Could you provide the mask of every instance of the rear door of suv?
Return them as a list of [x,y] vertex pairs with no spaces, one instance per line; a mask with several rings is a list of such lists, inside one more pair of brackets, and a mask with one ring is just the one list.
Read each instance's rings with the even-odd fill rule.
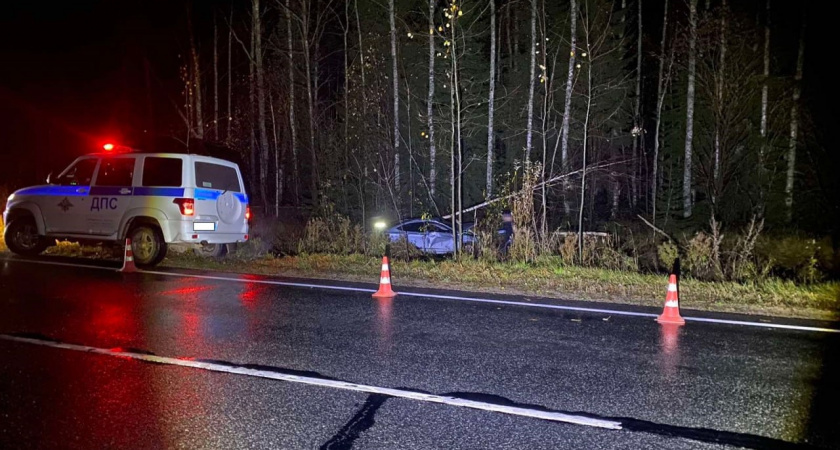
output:
[[248,204],[247,196],[244,191],[241,177],[237,165],[217,160],[203,159],[196,158],[193,163],[193,170],[195,185],[194,197],[195,201],[195,214],[194,231],[204,233],[209,232],[242,234],[247,232],[247,228],[245,215]]

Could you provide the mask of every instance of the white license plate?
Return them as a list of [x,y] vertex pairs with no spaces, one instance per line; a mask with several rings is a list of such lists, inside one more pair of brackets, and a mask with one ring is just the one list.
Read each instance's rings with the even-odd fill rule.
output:
[[193,225],[193,230],[196,231],[215,231],[216,227],[216,223],[214,222],[194,222]]

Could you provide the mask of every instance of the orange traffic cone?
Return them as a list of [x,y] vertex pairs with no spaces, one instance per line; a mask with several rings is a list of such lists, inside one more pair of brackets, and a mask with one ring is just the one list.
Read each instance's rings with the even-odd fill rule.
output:
[[657,319],[657,322],[664,324],[670,324],[685,325],[685,320],[680,316],[679,309],[679,301],[676,275],[670,275],[667,295],[663,312]]
[[384,255],[382,262],[380,282],[379,290],[373,294],[373,298],[393,298],[397,296],[397,293],[393,291],[391,287],[389,263],[388,257]]
[[119,271],[125,273],[130,273],[137,272],[137,267],[135,266],[130,238],[126,238],[126,242],[125,246],[123,266]]

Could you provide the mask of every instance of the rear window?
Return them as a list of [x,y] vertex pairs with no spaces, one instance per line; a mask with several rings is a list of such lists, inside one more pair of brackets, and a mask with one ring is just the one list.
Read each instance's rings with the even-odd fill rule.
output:
[[144,161],[142,186],[167,187],[180,187],[182,184],[182,160],[178,158],[150,157],[146,157]]
[[239,180],[236,169],[232,167],[217,164],[202,162],[195,162],[195,168],[196,188],[202,188],[215,189],[236,192],[240,192],[240,187]]

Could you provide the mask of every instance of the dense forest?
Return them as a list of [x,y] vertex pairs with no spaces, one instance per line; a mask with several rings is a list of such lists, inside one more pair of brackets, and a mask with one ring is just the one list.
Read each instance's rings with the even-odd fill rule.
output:
[[657,228],[702,229],[712,218],[726,224],[744,224],[757,217],[769,228],[801,227],[816,232],[829,232],[836,179],[824,173],[826,152],[813,137],[813,121],[801,98],[806,49],[807,11],[766,1],[731,4],[727,1],[501,0],[480,1],[364,0],[253,0],[249,3],[196,5],[186,13],[186,49],[181,56],[181,97],[172,101],[182,121],[169,131],[184,142],[194,139],[219,142],[240,152],[247,168],[250,194],[265,216],[279,216],[289,206],[339,212],[364,225],[373,217],[446,216],[465,209],[465,220],[510,203],[510,195],[527,186],[533,193],[533,225],[538,234],[556,229],[599,230],[612,221],[642,217]]

